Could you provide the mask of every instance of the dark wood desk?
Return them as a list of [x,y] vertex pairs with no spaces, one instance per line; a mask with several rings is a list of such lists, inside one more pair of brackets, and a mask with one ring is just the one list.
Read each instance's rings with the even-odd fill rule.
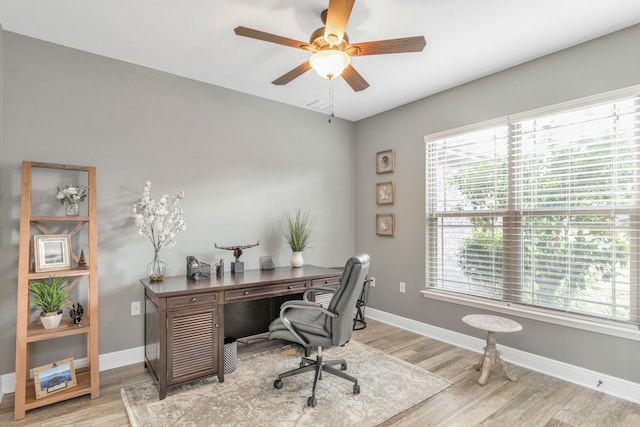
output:
[[[250,270],[237,274],[226,273],[222,276],[207,279],[191,280],[184,276],[167,277],[161,282],[151,282],[147,279],[140,279],[145,291],[145,363],[157,380],[160,399],[165,399],[168,386],[217,374],[220,383],[224,381],[224,344],[225,330],[246,331],[253,333],[266,332],[267,322],[275,318],[282,300],[298,297],[309,287],[324,285],[338,285],[341,277],[341,270],[309,266],[299,268],[281,267],[269,271]],[[266,315],[264,309],[255,317],[253,307],[247,310],[240,307],[256,301],[267,301],[269,309]],[[225,317],[233,317],[229,327],[225,329]]]

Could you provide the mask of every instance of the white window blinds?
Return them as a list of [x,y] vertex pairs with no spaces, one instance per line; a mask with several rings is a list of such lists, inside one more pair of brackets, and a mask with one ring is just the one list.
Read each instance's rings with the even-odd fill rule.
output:
[[427,142],[427,285],[454,292],[624,322],[638,323],[638,257],[640,165],[640,98],[635,96],[606,103],[510,122],[485,129],[457,134]]

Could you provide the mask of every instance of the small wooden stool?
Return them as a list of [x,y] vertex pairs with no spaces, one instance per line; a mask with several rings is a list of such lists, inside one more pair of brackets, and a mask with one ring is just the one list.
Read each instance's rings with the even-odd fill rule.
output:
[[462,317],[462,321],[466,324],[475,328],[487,331],[486,345],[484,348],[484,353],[479,363],[473,366],[477,370],[483,369],[478,382],[481,385],[485,385],[488,378],[491,366],[496,363],[500,365],[510,381],[516,381],[517,377],[509,373],[506,363],[504,362],[496,348],[496,340],[495,333],[503,333],[516,332],[522,330],[522,326],[517,322],[507,318],[491,315],[473,314]]

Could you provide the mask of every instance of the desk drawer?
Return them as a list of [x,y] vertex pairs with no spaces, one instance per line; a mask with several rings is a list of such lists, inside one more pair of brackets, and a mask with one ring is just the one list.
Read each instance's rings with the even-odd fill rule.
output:
[[295,282],[283,284],[270,285],[225,291],[225,303],[265,298],[289,294],[302,293],[308,286],[308,282],[305,281],[301,282]]
[[325,278],[321,279],[316,279],[312,280],[312,286],[326,286],[339,285],[334,287],[338,287],[340,284],[341,277],[340,276],[336,276],[336,277]]
[[171,297],[167,298],[167,309],[171,309],[181,307],[189,306],[206,304],[217,303],[218,299],[217,293],[204,293],[200,294],[196,294],[187,296]]

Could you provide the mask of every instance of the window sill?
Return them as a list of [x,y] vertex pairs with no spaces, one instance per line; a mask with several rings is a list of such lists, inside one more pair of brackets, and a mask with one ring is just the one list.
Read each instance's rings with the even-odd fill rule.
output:
[[632,340],[640,341],[640,329],[631,325],[628,326],[610,323],[605,321],[600,322],[583,318],[563,316],[555,312],[542,309],[536,309],[526,306],[497,301],[491,301],[434,289],[426,289],[420,291],[425,298],[443,301],[515,316],[548,323],[609,335]]

